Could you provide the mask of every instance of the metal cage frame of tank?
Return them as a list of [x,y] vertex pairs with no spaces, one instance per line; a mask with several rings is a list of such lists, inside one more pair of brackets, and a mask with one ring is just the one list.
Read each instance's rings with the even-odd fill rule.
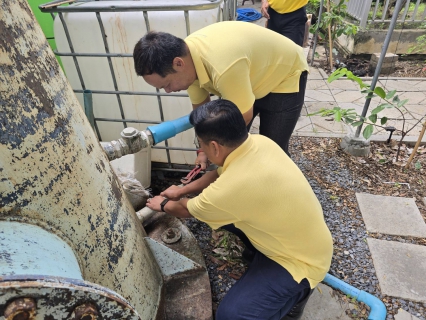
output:
[[[167,93],[161,92],[157,89],[155,93],[150,92],[128,91],[122,91],[118,90],[118,85],[111,58],[127,58],[132,57],[132,53],[111,53],[108,45],[107,38],[102,20],[100,16],[100,12],[115,12],[142,11],[145,20],[146,30],[150,30],[149,12],[156,11],[183,11],[185,19],[186,33],[188,36],[191,32],[191,28],[189,16],[189,11],[200,10],[218,9],[218,21],[236,20],[237,15],[236,10],[237,4],[237,0],[186,0],[177,2],[168,0],[160,0],[155,2],[137,1],[133,1],[132,5],[125,4],[121,5],[113,4],[115,5],[108,4],[111,0],[96,1],[97,6],[91,6],[87,4],[95,0],[69,1],[71,0],[56,0],[39,6],[39,9],[43,12],[51,14],[53,19],[60,18],[70,48],[70,52],[60,52],[57,50],[53,50],[55,55],[61,57],[72,57],[82,89],[74,89],[74,92],[83,94],[87,91],[77,57],[98,57],[107,58],[110,71],[114,86],[114,90],[109,91],[105,90],[89,90],[93,94],[108,94],[116,96],[121,118],[110,118],[94,117],[94,129],[100,141],[103,141],[97,125],[98,121],[109,122],[119,122],[123,123],[123,128],[127,128],[129,123],[156,124],[165,122],[161,97],[188,97],[188,94],[176,93]],[[71,12],[94,12],[97,18],[105,47],[105,53],[76,53],[63,14]],[[155,121],[143,119],[127,119],[124,114],[123,106],[121,100],[121,95],[133,95],[156,96],[160,115],[160,121]],[[172,163],[170,154],[170,150],[197,151],[193,148],[171,147],[166,139],[165,146],[154,146],[153,149],[165,149],[167,157],[167,163],[153,163],[153,167],[160,170],[169,171],[189,171],[188,166]],[[74,6],[62,5],[70,3],[85,3],[85,6]],[[99,2],[104,2],[105,6],[99,6]]]

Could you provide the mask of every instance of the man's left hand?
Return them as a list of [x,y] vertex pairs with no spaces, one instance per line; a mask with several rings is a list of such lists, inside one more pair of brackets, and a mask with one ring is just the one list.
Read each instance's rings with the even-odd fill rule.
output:
[[149,208],[155,211],[161,212],[161,207],[160,205],[161,203],[165,198],[161,196],[156,196],[152,198],[150,198],[148,199],[146,205]]

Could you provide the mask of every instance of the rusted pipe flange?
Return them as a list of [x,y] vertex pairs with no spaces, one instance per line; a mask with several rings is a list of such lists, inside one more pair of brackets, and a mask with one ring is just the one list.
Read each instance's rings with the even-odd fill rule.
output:
[[98,313],[97,309],[95,305],[91,303],[85,303],[76,307],[74,310],[73,314],[71,315],[71,319],[80,320],[96,320],[98,315]]
[[18,298],[8,304],[4,312],[4,318],[7,320],[30,320],[35,319],[36,309],[36,304],[34,300],[30,298]]
[[168,228],[162,233],[161,237],[162,241],[168,244],[171,244],[177,242],[181,237],[181,231],[177,228]]

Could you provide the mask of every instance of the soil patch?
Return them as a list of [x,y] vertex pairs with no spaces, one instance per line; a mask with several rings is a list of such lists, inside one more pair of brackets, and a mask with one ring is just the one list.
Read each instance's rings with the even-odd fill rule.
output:
[[[346,58],[340,55],[333,55],[333,61],[334,65],[332,70],[330,67],[329,62],[325,54],[321,54],[320,56],[315,58],[315,65],[320,68],[321,68],[329,75],[338,68],[346,68],[354,73],[354,75],[361,77],[374,77],[374,71],[370,67],[370,59],[368,58],[356,57]],[[417,55],[418,59],[409,59],[399,55],[398,61],[395,62],[395,68],[393,72],[389,74],[381,74],[381,77],[388,78],[396,77],[413,78],[426,78],[426,57],[422,59]]]

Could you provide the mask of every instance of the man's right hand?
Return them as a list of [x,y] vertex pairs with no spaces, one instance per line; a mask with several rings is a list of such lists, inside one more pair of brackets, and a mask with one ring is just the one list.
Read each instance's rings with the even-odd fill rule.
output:
[[167,189],[160,193],[160,195],[166,198],[171,200],[176,201],[180,200],[184,194],[182,192],[182,187],[176,185],[172,185]]
[[195,163],[195,165],[200,165],[202,170],[205,170],[209,165],[210,164],[208,159],[206,155],[203,151],[200,151],[197,156]]
[[268,13],[269,3],[267,0],[262,0],[261,6],[261,10],[262,16],[266,18],[266,19],[270,19],[270,17]]

